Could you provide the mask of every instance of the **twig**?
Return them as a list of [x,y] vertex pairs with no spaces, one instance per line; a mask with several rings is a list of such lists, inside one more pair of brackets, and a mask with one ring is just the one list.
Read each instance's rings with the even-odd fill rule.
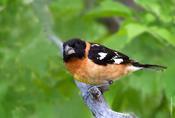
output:
[[55,45],[56,43],[56,45],[59,49],[61,52],[62,54],[63,50],[63,43],[60,38],[59,38],[52,34],[48,34],[48,39],[54,43]]
[[[103,96],[99,89],[95,86],[93,86],[86,84],[81,82],[75,81],[76,84],[79,89],[81,90],[84,101],[87,105],[93,114],[96,118],[134,118],[133,116],[128,114],[115,112],[116,111],[112,111],[105,101]],[[41,23],[43,26],[46,36],[48,36],[48,39],[54,43],[61,51],[62,53],[63,49],[63,43],[61,39],[54,35],[52,31],[52,27],[50,25],[53,23],[48,23],[52,21],[52,18],[49,20],[46,18],[51,17],[49,11],[47,5],[42,2],[40,1],[42,0],[37,0],[34,4],[34,6],[35,10],[39,10],[37,12]],[[93,87],[93,91],[94,91],[99,94],[98,99],[94,99],[91,92],[88,89],[92,87]],[[42,8],[44,9],[41,9]]]

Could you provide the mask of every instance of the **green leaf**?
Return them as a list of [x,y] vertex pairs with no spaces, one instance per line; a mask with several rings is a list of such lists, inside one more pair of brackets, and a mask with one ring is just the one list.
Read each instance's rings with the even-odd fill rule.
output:
[[146,13],[150,13],[155,16],[158,22],[162,21],[160,22],[163,23],[171,23],[173,19],[173,11],[175,10],[173,6],[174,5],[174,1],[172,0],[167,0],[166,3],[162,0],[135,0],[136,3],[141,6],[145,9]]
[[104,38],[105,39],[100,39],[103,41],[103,45],[104,44],[108,47],[113,48],[111,49],[115,49],[118,50],[116,49],[121,50],[123,47],[124,49],[124,46],[128,43],[127,34],[126,30],[122,29],[124,30],[121,29],[119,32],[112,35]]
[[102,1],[99,6],[98,6],[89,12],[87,13],[86,17],[90,18],[93,17],[99,17],[114,16],[126,16],[124,17],[132,15],[131,14],[131,10],[127,7],[118,2],[111,1],[107,0],[104,1]]
[[147,31],[147,27],[141,24],[133,23],[129,23],[129,24],[125,26],[128,36],[129,40],[130,40],[138,36]]
[[149,27],[142,24],[134,23],[130,23],[125,26],[125,27],[128,34],[129,41],[130,41],[136,37],[144,33],[144,32],[148,32],[149,33],[160,41],[163,42],[163,40],[165,40],[172,45],[175,46],[175,41],[174,39],[175,35],[169,31],[165,28],[160,27],[156,26],[149,26]]
[[165,40],[172,45],[175,46],[175,42],[174,37],[175,39],[175,34],[172,33],[167,29],[159,27],[150,27],[150,28],[149,32],[158,38],[161,38]]

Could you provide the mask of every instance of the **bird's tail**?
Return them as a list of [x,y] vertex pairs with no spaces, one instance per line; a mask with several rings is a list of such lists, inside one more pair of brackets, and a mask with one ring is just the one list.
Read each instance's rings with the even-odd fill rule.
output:
[[145,64],[141,64],[137,62],[133,62],[132,65],[141,69],[151,69],[161,71],[165,70],[167,67],[159,65]]

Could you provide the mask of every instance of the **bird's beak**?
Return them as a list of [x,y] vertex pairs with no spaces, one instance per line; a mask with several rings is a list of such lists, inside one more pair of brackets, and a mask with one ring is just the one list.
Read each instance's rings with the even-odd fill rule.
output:
[[69,55],[75,53],[75,50],[71,47],[68,45],[65,46],[65,51],[66,55]]

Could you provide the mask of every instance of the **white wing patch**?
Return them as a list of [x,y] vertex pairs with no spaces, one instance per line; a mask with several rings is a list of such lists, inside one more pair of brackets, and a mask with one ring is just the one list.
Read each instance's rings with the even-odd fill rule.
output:
[[105,58],[107,54],[108,53],[100,52],[97,54],[101,56],[97,58],[97,59],[101,60]]
[[[117,57],[119,56],[114,56],[111,60],[115,61],[114,62],[114,64],[119,64],[123,62],[123,59],[119,58]],[[116,52],[114,53],[117,55],[118,55]]]
[[119,64],[124,61],[122,60],[124,59],[118,58],[113,58],[114,62],[114,64]]

